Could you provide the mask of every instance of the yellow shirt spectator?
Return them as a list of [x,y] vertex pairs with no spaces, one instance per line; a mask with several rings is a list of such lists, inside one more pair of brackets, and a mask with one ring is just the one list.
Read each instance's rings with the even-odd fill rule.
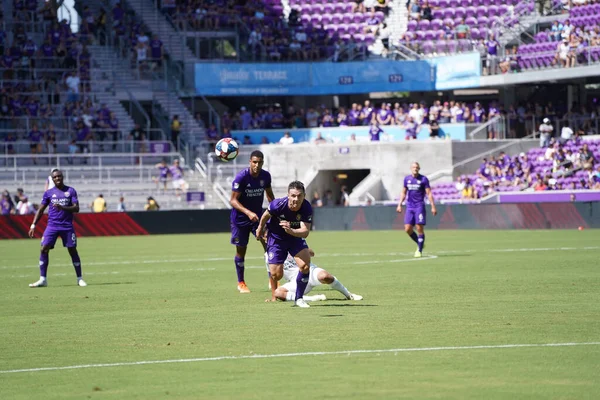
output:
[[92,203],[92,210],[95,214],[96,213],[106,212],[107,208],[106,202],[104,199],[102,194],[100,194]]

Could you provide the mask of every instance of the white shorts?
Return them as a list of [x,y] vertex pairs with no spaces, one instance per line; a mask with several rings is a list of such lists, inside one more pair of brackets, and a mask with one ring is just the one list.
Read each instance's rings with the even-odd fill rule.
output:
[[[310,269],[309,282],[304,292],[305,295],[309,293],[315,287],[321,285],[318,279],[318,274],[324,270],[311,263]],[[289,292],[296,292],[297,284],[295,280],[291,280],[281,287],[286,288]]]
[[185,180],[181,178],[172,181],[172,185],[174,189],[182,189],[184,184],[185,184]]

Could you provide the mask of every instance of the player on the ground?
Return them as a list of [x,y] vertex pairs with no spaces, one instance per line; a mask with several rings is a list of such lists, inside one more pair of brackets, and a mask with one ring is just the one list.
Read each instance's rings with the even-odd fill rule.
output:
[[29,231],[29,235],[32,239],[35,234],[35,228],[36,224],[41,218],[46,208],[50,205],[48,216],[48,223],[42,237],[40,259],[39,263],[40,269],[40,279],[34,283],[30,284],[29,287],[47,287],[47,271],[49,263],[49,252],[54,246],[59,236],[61,237],[64,247],[67,247],[69,253],[77,276],[77,284],[82,287],[87,286],[86,282],[82,279],[81,264],[80,258],[77,251],[76,244],[77,240],[73,224],[73,214],[79,212],[79,204],[76,190],[63,184],[63,173],[59,170],[54,170],[51,175],[55,187],[45,191],[39,208],[35,216]]
[[[406,210],[404,220],[405,232],[419,245],[413,257],[421,258],[425,242],[424,226],[426,225],[426,218],[425,197],[426,195],[431,206],[431,213],[435,216],[437,212],[428,179],[419,173],[421,167],[417,161],[411,164],[411,170],[412,174],[404,178],[404,184],[402,194],[396,212],[402,213],[402,205],[406,198]],[[416,226],[417,233],[412,229]]]
[[312,222],[312,207],[305,197],[305,188],[302,182],[294,181],[288,185],[288,197],[278,198],[269,203],[269,207],[262,216],[256,234],[258,239],[262,238],[267,226],[268,232],[267,248],[272,296],[271,301],[276,301],[275,291],[278,287],[277,283],[283,276],[283,265],[287,257],[288,253],[294,257],[299,269],[296,279],[297,284],[295,298],[295,306],[306,308],[311,307],[304,301],[303,296],[309,281],[310,265],[310,253],[305,239],[309,235]]
[[[347,300],[363,300],[362,296],[356,294],[350,293],[344,285],[334,276],[327,271],[319,267],[315,264],[311,262],[310,267],[309,281],[304,293],[304,301],[322,301],[327,299],[324,294],[319,294],[312,296],[306,296],[313,288],[322,284],[328,284],[332,288],[343,294]],[[275,297],[280,300],[285,301],[296,301],[296,276],[298,275],[299,269],[294,258],[288,254],[286,261],[284,263],[284,277],[288,282],[275,290]],[[312,249],[308,249],[312,258],[315,255]]]
[[[236,245],[236,252],[234,260],[238,281],[238,292],[243,293],[251,293],[245,282],[245,266],[244,262],[250,233],[256,234],[256,229],[263,212],[262,206],[265,192],[269,203],[274,200],[274,196],[271,185],[271,174],[262,168],[264,163],[264,154],[257,150],[252,152],[250,156],[249,167],[239,172],[232,183],[232,191],[230,201],[232,208],[230,216],[231,234],[231,244]],[[267,245],[264,237],[257,237],[262,243],[266,258]]]

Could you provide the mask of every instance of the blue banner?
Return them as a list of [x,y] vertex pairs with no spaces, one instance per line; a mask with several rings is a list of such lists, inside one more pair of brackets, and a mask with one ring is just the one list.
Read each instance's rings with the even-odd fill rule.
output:
[[474,87],[480,86],[481,66],[481,58],[479,53],[469,53],[452,56],[432,58],[428,60],[435,69],[435,90],[441,90]]
[[198,94],[228,96],[267,95],[326,95],[396,91],[426,91],[435,89],[433,69],[428,61],[397,61],[385,60],[381,61],[338,63],[262,63],[258,64],[206,63],[195,64],[195,86]]

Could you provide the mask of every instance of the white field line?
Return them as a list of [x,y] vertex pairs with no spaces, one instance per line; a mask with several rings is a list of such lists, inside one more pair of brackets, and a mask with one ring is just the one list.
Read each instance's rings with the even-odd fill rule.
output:
[[306,352],[271,354],[258,354],[234,356],[222,356],[195,358],[162,360],[156,360],[110,363],[84,364],[79,365],[46,367],[4,370],[0,370],[0,374],[5,374],[37,372],[82,369],[120,367],[144,365],[185,363],[215,361],[232,360],[259,359],[286,358],[313,356],[323,356],[365,354],[390,353],[398,354],[396,353],[421,352],[455,351],[498,349],[529,348],[552,347],[593,346],[600,345],[600,342],[574,342],[570,343],[525,344],[486,345],[468,346],[430,347],[403,348],[370,350],[352,350],[321,352]]
[[[199,271],[215,271],[217,268],[190,268],[188,269],[176,269],[172,270],[168,269],[152,270],[141,270],[133,271],[129,270],[119,271],[85,272],[84,276],[95,275],[117,275],[122,273],[127,275],[134,274],[138,274],[151,273],[155,274],[162,273],[173,273]],[[328,264],[330,266],[351,265],[355,265],[379,263],[395,263],[406,262],[421,261],[439,258],[433,254],[429,256],[425,256],[421,258],[402,259],[379,261],[347,262],[348,263]],[[4,278],[26,278],[31,277],[31,274],[22,274],[20,275],[13,275],[7,276]],[[246,266],[247,269],[266,269],[266,265],[260,266]],[[52,274],[52,276],[70,276],[74,273],[60,273]]]
[[[174,259],[160,259],[116,261],[87,262],[83,261],[83,266],[127,265],[150,264],[175,263],[202,262],[221,261],[231,261],[234,257],[214,257],[212,258],[196,258]],[[594,250],[599,250],[600,246],[588,246],[586,247],[559,247],[537,248],[516,248],[500,249],[478,250],[445,250],[437,251],[434,253],[439,255],[450,254],[479,253],[529,252],[549,251]],[[383,256],[411,256],[415,253],[409,252],[390,252],[386,253],[378,252],[363,252],[361,253],[317,253],[317,257],[339,257],[343,256],[350,257]],[[31,268],[32,265],[10,265],[5,266],[0,266],[0,269],[14,269]],[[246,257],[246,260],[261,260],[264,258],[259,256]],[[72,266],[68,263],[50,265],[54,267],[59,267]]]

